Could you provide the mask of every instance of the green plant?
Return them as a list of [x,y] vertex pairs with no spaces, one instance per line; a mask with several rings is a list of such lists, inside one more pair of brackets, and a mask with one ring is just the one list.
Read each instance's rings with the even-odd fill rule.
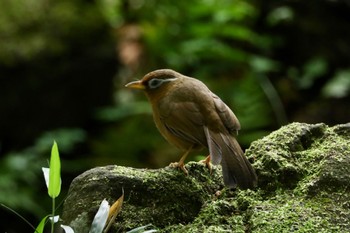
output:
[[[52,212],[43,218],[35,229],[27,220],[15,211],[3,204],[0,205],[14,213],[18,216],[34,229],[34,233],[43,233],[46,224],[50,221],[51,229],[51,233],[55,232],[54,231],[54,226],[59,220],[59,215],[55,215],[56,207],[56,199],[59,195],[61,191],[61,164],[59,154],[58,146],[55,140],[52,145],[51,154],[49,168],[43,167],[42,168],[47,188],[48,188],[48,194],[52,200]],[[111,207],[105,199],[101,202],[99,209],[96,214],[92,223],[89,233],[107,233],[109,230],[116,217],[121,210],[124,198],[124,193]],[[152,233],[157,231],[153,229],[147,230],[145,229],[151,225],[148,225],[140,227],[131,230],[130,233]],[[60,224],[60,227],[63,228],[66,233],[74,233],[74,230],[69,226]]]
[[[61,166],[58,147],[56,142],[54,141],[51,152],[50,164],[50,168],[42,168],[44,176],[48,190],[48,194],[52,199],[52,213],[44,217],[36,228],[35,232],[40,233],[44,232],[44,227],[48,219],[50,220],[51,224],[51,233],[55,232],[54,231],[54,224],[59,220],[59,215],[55,216],[55,211],[56,207],[55,202],[56,198],[59,196],[61,189]],[[68,226],[62,225],[60,226],[68,233],[74,233],[73,229]]]

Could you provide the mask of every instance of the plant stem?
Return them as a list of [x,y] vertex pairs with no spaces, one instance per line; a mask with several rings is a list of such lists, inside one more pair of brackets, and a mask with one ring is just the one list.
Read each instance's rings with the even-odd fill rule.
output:
[[52,198],[52,212],[51,227],[51,233],[54,233],[54,223],[55,209],[55,198]]
[[3,204],[0,204],[0,205],[13,213],[20,218],[25,222],[35,231],[35,227],[27,220],[21,215],[14,210],[7,206]]

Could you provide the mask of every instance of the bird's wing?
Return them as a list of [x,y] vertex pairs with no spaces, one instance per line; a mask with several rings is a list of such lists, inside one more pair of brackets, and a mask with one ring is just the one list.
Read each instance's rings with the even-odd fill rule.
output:
[[[205,135],[203,131],[203,126],[204,122],[201,114],[196,104],[192,102],[188,101],[186,102],[179,102],[175,103],[173,102],[164,107],[164,110],[160,109],[160,119],[163,124],[168,131],[175,136],[190,143],[195,144],[202,145],[206,145],[206,140]],[[164,106],[160,106],[161,109]]]
[[212,94],[213,99],[216,110],[223,124],[230,133],[230,134],[235,135],[239,132],[237,131],[240,130],[240,125],[239,121],[235,115],[232,111],[219,97],[214,94]]

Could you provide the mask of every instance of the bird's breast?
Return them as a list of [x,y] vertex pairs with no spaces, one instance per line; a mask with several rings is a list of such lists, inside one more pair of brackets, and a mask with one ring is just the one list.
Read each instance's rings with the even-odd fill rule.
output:
[[197,124],[191,119],[190,112],[186,112],[187,110],[185,106],[187,103],[180,100],[175,101],[174,98],[170,101],[167,97],[162,99],[156,104],[152,104],[153,112],[153,117],[156,125],[159,131],[166,140],[170,143],[181,149],[186,150],[191,147],[194,149],[198,149],[202,148],[206,141],[204,134],[203,129],[201,124]]

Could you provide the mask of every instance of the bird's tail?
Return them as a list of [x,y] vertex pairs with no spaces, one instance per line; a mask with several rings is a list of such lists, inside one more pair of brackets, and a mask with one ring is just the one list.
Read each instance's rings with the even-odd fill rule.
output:
[[225,185],[231,188],[234,188],[238,185],[241,189],[246,189],[255,187],[257,183],[257,176],[252,166],[244,154],[240,146],[234,136],[230,135],[231,134],[226,135],[210,131],[208,128],[205,128],[211,160],[213,164],[221,164],[222,168],[223,176]]

